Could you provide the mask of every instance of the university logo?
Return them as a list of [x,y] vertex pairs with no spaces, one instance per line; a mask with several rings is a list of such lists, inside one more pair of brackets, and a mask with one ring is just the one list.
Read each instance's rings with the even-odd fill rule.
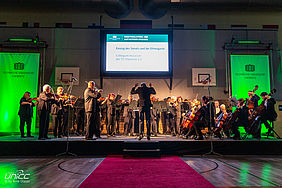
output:
[[255,70],[255,65],[254,65],[248,64],[250,65],[245,65],[245,71],[250,72],[254,72]]
[[17,62],[19,63],[14,63],[14,70],[24,70],[24,63],[23,63]]
[[32,174],[24,172],[24,170],[18,170],[14,172],[9,172],[5,174],[5,183],[30,183],[30,175]]

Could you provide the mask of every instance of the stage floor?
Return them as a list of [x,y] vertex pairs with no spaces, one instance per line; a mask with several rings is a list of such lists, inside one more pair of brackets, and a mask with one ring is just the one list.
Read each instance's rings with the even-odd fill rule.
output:
[[0,156],[55,156],[65,151],[68,145],[69,151],[78,155],[79,156],[95,156],[118,155],[132,155],[130,154],[138,155],[147,154],[152,156],[169,155],[175,155],[179,156],[186,155],[201,155],[210,151],[212,145],[215,151],[224,155],[282,155],[282,140],[273,137],[269,139],[263,138],[260,140],[249,138],[245,140],[239,140],[211,138],[202,140],[184,139],[167,135],[160,135],[156,137],[151,137],[150,142],[144,137],[140,142],[137,137],[127,136],[122,136],[108,137],[102,134],[102,138],[94,140],[86,140],[81,136],[72,136],[68,138],[58,138],[54,139],[50,134],[51,139],[42,140],[38,140],[36,134],[34,138],[22,138],[18,135],[14,136],[4,136],[0,137]]
[[[181,142],[185,141],[189,142],[193,141],[194,142],[215,141],[237,141],[239,140],[227,139],[221,139],[212,137],[210,138],[205,138],[204,140],[184,139],[180,137],[168,135],[163,135],[153,136],[149,137],[152,139],[149,141],[147,140],[146,136],[140,141],[139,141],[137,136],[127,136],[119,135],[112,137],[108,137],[105,135],[101,135],[102,138],[101,138],[94,140],[86,140],[84,136],[70,136],[68,139],[70,141],[80,141],[93,142],[100,141],[104,142],[109,141],[126,141],[131,142],[129,141],[147,142],[171,141],[177,141],[177,142],[181,141]],[[38,135],[36,135],[32,138],[21,138],[20,135],[14,135],[12,136],[0,136],[0,142],[11,141],[36,141],[41,142],[56,141],[60,142],[61,141],[67,141],[66,137],[60,138],[54,138],[53,136],[49,135],[50,139],[42,140],[38,140]],[[250,138],[248,138],[240,140],[241,141],[282,141],[281,139],[277,139],[276,137],[268,137],[270,138],[262,137],[260,140],[252,138],[251,139],[251,135]]]

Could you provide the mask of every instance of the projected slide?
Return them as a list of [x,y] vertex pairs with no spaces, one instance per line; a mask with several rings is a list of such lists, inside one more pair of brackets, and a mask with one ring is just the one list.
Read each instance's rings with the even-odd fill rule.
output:
[[[23,96],[26,91],[28,91],[31,93],[31,97],[35,97],[37,96],[39,64],[40,57],[40,53],[0,53],[0,102],[1,106],[0,111],[0,132],[20,132],[19,128],[20,122],[19,115],[18,115],[20,100]],[[33,118],[31,128],[32,133],[35,131],[36,115],[36,108],[34,108],[33,113]],[[26,133],[26,127],[25,130]]]
[[136,71],[169,72],[169,59],[168,38],[168,34],[107,34],[106,39],[106,67],[105,71],[121,72],[126,71]]

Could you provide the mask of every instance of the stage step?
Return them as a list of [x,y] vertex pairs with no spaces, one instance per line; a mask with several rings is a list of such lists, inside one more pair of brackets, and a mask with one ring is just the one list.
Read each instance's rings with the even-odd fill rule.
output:
[[146,142],[140,141],[127,141],[129,142],[124,142],[123,147],[123,155],[128,157],[132,156],[137,157],[160,157],[161,153],[159,142],[147,141]]

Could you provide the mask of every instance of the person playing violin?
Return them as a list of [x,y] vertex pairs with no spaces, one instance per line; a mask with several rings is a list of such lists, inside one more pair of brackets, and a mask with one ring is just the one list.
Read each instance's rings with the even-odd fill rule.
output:
[[34,103],[33,104],[31,97],[30,99],[31,93],[29,92],[25,92],[23,97],[21,98],[20,102],[20,106],[18,114],[20,118],[20,126],[21,138],[25,138],[24,129],[25,123],[27,126],[27,137],[33,137],[31,134],[31,125],[33,114],[33,107],[37,105],[38,102]]
[[88,140],[96,140],[93,137],[94,133],[97,138],[100,138],[100,110],[99,103],[98,99],[102,96],[101,95],[102,90],[98,90],[95,86],[95,82],[93,81],[89,81],[88,84],[88,86],[84,92],[85,107],[86,119],[86,132],[85,139]]
[[123,113],[124,119],[124,135],[129,135],[127,134],[133,135],[134,133],[134,117],[133,113],[134,113],[132,109],[129,108],[130,103],[132,102],[133,98],[132,94],[129,94],[127,100],[125,100],[124,105],[124,109]]
[[[221,104],[220,106],[220,110],[221,112],[219,116],[218,116],[216,120],[216,125],[215,130],[214,132],[217,137],[221,139],[222,135],[221,137],[221,133],[220,133],[223,127],[226,122],[226,120],[228,116],[228,112],[227,112],[225,104]],[[227,136],[229,136],[228,134]]]
[[51,86],[47,84],[46,83],[43,87],[43,91],[40,94],[38,100],[38,104],[37,108],[39,116],[40,121],[39,122],[39,135],[38,139],[42,140],[47,139],[49,139],[48,135],[49,121],[49,115],[51,111],[51,106],[54,101],[55,101],[54,94],[51,93]]
[[110,93],[107,98],[102,102],[107,104],[107,135],[108,137],[113,136],[115,136],[115,132],[116,116],[116,99],[115,101],[116,95],[114,93]]
[[62,136],[63,130],[62,132],[64,116],[63,103],[63,99],[61,97],[63,94],[63,87],[59,87],[57,88],[57,92],[56,94],[57,100],[53,103],[51,107],[51,111],[53,123],[53,133],[55,138],[62,138]]

